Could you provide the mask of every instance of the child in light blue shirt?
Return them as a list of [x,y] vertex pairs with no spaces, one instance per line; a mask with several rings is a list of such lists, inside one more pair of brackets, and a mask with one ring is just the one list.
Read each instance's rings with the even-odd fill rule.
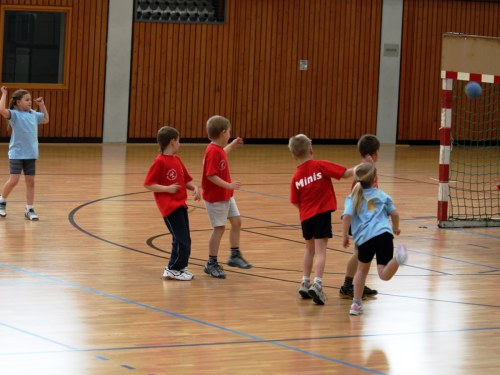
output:
[[393,234],[400,235],[399,215],[390,197],[381,190],[373,187],[376,177],[376,170],[373,163],[365,163],[358,166],[355,171],[356,183],[350,196],[346,198],[342,225],[343,235],[343,247],[349,247],[349,227],[351,227],[353,238],[358,250],[358,266],[354,280],[354,296],[350,311],[350,315],[358,315],[362,313],[362,297],[363,291],[372,260],[376,254],[377,264],[377,269],[379,276],[382,280],[390,280],[397,271],[400,265],[406,263],[407,257],[407,249],[403,246],[399,246],[396,251],[397,256],[393,257]]
[[10,177],[4,185],[0,197],[0,217],[6,217],[6,199],[17,184],[20,178],[21,173],[24,171],[26,187],[26,197],[27,203],[25,213],[25,217],[29,220],[38,220],[38,216],[33,209],[35,187],[36,161],[39,157],[38,144],[38,124],[45,124],[49,122],[49,116],[42,97],[34,100],[42,112],[32,111],[32,103],[31,94],[25,90],[16,90],[13,94],[7,110],[6,106],[7,88],[3,85],[0,89],[1,93],[0,102],[0,115],[9,121],[9,125],[12,131],[9,147],[9,153]]

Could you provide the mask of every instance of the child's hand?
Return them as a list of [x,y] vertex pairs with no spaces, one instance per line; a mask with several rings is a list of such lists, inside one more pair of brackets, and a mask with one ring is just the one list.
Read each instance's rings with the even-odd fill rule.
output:
[[401,232],[400,229],[393,229],[394,234],[395,234],[399,236]]
[[234,181],[229,184],[229,189],[232,190],[239,190],[241,186],[241,183],[238,181]]
[[0,89],[0,90],[2,94],[2,95],[6,95],[8,92],[8,91],[6,86],[2,86]]
[[343,247],[346,248],[348,247],[350,243],[349,239],[349,235],[348,237],[347,235],[343,237]]
[[244,143],[243,139],[239,137],[235,138],[231,143],[232,147],[233,145],[234,147],[243,145]]
[[196,185],[193,192],[194,200],[197,201],[201,200],[201,194],[200,190]]
[[174,184],[166,186],[165,191],[165,192],[173,194],[177,192],[181,187],[179,184]]
[[41,97],[34,99],[34,101],[37,105],[41,106],[44,105],[44,101],[42,97]]

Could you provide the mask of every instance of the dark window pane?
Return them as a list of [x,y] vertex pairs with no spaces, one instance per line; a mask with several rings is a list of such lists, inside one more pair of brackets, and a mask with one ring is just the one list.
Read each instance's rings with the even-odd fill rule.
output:
[[66,19],[66,14],[61,12],[5,11],[2,81],[12,83],[63,83],[64,51],[64,46]]

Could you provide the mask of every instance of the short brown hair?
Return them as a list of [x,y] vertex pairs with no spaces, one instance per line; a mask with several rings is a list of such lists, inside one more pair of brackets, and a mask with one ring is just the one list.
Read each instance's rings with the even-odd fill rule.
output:
[[220,115],[216,115],[211,117],[207,120],[206,127],[208,137],[210,140],[217,139],[224,130],[228,130],[232,127],[228,119]]
[[358,150],[361,156],[364,157],[368,155],[372,156],[373,155],[380,149],[380,142],[376,136],[372,134],[364,134],[359,140],[357,144]]
[[288,147],[294,156],[299,157],[304,157],[312,146],[312,140],[305,135],[303,134],[299,134],[289,139]]
[[164,126],[158,130],[157,135],[157,142],[160,148],[161,153],[169,144],[170,144],[171,140],[178,139],[179,137],[179,131],[174,128],[170,126]]

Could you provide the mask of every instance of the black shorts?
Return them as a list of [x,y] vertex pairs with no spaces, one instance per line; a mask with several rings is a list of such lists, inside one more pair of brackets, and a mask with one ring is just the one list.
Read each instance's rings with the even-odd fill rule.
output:
[[24,175],[29,176],[35,176],[36,172],[36,159],[10,159],[9,162],[10,170],[10,174],[21,174],[22,171],[24,171]]
[[332,238],[331,211],[321,213],[303,221],[301,224],[303,237],[306,240],[325,238]]
[[386,265],[393,257],[393,236],[390,232],[386,232],[377,236],[358,246],[358,260],[363,263],[370,263],[373,259],[376,254],[377,264]]

